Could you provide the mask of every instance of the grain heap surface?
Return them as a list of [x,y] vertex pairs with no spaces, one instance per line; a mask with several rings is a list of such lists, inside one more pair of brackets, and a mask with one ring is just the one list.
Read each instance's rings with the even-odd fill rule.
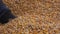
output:
[[3,34],[60,34],[60,0],[11,0],[7,1],[9,0],[4,0],[4,2],[7,6],[8,7],[9,7],[12,13],[17,16],[17,18],[12,20],[13,21],[8,21],[10,22],[4,25],[0,25],[0,33]]

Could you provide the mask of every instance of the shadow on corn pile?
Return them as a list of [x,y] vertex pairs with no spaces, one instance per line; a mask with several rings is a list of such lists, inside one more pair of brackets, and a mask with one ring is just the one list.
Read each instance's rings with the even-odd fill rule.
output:
[[6,6],[3,2],[4,1],[0,0],[0,23],[3,24],[10,22],[9,21],[9,19],[13,19],[16,18],[11,12],[11,10],[7,7]]

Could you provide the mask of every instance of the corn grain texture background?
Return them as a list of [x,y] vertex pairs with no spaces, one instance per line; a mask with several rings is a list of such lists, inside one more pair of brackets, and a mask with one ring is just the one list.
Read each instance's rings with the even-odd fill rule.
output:
[[60,0],[3,0],[3,1],[6,5],[11,11],[15,16],[16,16],[18,17],[14,19],[10,21],[8,21],[10,22],[4,25],[0,25],[0,34],[60,34]]

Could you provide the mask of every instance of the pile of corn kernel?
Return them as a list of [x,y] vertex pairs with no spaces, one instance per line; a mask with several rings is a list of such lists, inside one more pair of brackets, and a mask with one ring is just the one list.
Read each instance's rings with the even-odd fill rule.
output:
[[60,0],[11,0],[7,1],[9,0],[4,0],[4,2],[11,10],[14,15],[19,16],[17,18],[4,25],[0,25],[0,34],[60,34]]

